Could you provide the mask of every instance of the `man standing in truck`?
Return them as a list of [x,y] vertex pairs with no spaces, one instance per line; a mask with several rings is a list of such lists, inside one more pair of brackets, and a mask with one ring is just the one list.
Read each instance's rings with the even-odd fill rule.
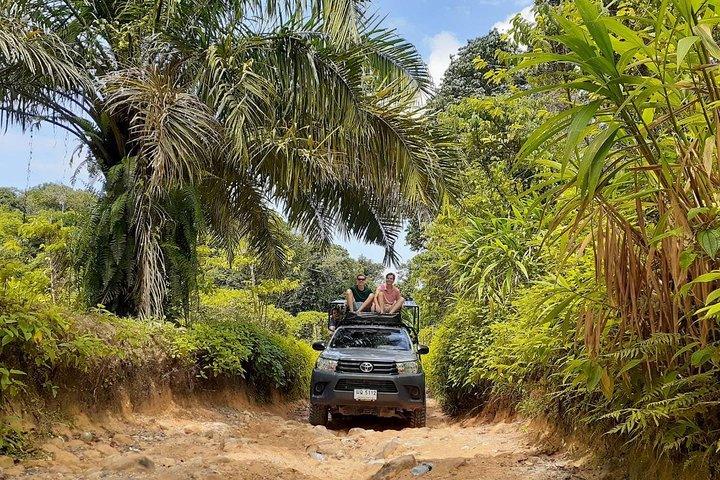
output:
[[363,273],[356,276],[356,284],[350,288],[345,292],[345,296],[348,310],[351,312],[360,312],[368,310],[373,303],[375,296],[367,285],[366,282],[366,277]]

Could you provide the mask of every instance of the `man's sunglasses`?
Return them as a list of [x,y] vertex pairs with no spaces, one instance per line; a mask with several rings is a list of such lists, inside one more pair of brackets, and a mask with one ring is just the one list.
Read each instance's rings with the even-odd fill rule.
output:
[[357,277],[357,280],[360,281],[364,281],[367,279],[364,277]]

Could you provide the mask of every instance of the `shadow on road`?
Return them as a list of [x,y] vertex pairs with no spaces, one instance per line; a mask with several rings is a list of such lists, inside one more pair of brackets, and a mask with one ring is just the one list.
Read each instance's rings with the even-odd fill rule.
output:
[[394,430],[401,430],[409,427],[408,421],[404,419],[393,417],[386,418],[371,416],[343,416],[338,418],[338,416],[332,416],[331,420],[327,427],[329,430],[342,430],[347,431],[352,428],[361,428],[367,430],[381,431]]

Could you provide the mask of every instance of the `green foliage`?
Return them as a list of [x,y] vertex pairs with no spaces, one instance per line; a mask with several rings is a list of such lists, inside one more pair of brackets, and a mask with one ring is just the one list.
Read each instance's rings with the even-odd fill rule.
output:
[[490,343],[489,326],[485,309],[474,302],[462,301],[455,304],[453,310],[433,332],[430,353],[426,358],[426,368],[428,387],[446,412],[454,415],[467,411],[483,403],[490,393],[491,384],[478,377],[473,377],[472,372],[478,370],[480,358],[477,353],[484,351]]
[[[518,24],[508,37],[530,48],[512,73],[527,79],[531,87],[515,96],[460,100],[439,117],[457,133],[467,155],[463,180],[467,186],[459,209],[449,208],[413,234],[425,249],[413,261],[411,272],[424,308],[441,320],[434,331],[428,381],[446,410],[457,414],[502,398],[510,399],[528,415],[543,415],[573,431],[581,430],[597,435],[597,443],[650,459],[637,478],[647,478],[671,464],[694,478],[717,477],[720,439],[720,381],[717,319],[720,313],[717,199],[717,69],[707,67],[718,59],[716,5],[694,2],[608,3],[582,0],[569,3],[538,2],[536,27]],[[512,116],[522,107],[530,107],[523,120]]]
[[539,96],[515,96],[509,93],[482,98],[467,98],[451,106],[443,113],[439,114],[440,122],[456,134],[464,152],[464,167],[462,177],[466,187],[462,201],[465,202],[474,197],[475,201],[492,199],[499,203],[493,209],[508,209],[510,205],[505,197],[522,194],[524,189],[530,187],[532,178],[540,169],[539,160],[540,155],[519,161],[516,157],[533,130],[537,128],[550,113],[552,103],[548,104],[548,98]]
[[50,368],[62,354],[57,339],[69,328],[61,310],[56,304],[62,299],[71,300],[73,296],[71,250],[69,245],[76,229],[75,224],[82,218],[75,212],[41,211],[23,221],[23,213],[0,206],[0,396],[17,394],[24,387],[26,374],[24,366],[29,364],[39,368]]
[[3,207],[10,209],[21,210],[23,205],[20,196],[19,192],[17,189],[6,187],[0,187],[0,208]]
[[544,232],[539,222],[542,212],[531,194],[520,200],[516,197],[541,169],[531,161],[517,164],[513,159],[532,130],[547,113],[542,101],[536,98],[512,99],[507,95],[479,99],[468,98],[448,108],[440,117],[444,125],[456,132],[465,154],[461,179],[466,188],[459,206],[448,206],[428,224],[413,227],[420,246],[427,246],[410,263],[408,284],[419,285],[414,296],[423,308],[427,323],[440,323],[458,296],[480,295],[480,301],[492,297],[495,303],[503,303],[509,287],[526,282],[531,274],[543,270],[539,247]]
[[207,323],[195,323],[188,329],[187,338],[182,339],[181,349],[184,353],[195,357],[202,375],[215,376],[240,377],[263,399],[268,400],[274,390],[290,397],[301,395],[309,387],[310,369],[315,356],[311,348],[306,344],[266,332],[257,326],[229,321],[220,321]]
[[589,256],[567,258],[562,264],[562,268],[514,292],[511,307],[503,317],[496,320],[491,326],[493,340],[491,346],[481,355],[485,358],[486,378],[493,382],[493,387],[499,394],[508,393],[517,397],[530,396],[534,390],[539,388],[551,390],[548,386],[551,379],[557,379],[559,375],[549,376],[547,372],[560,372],[564,370],[568,359],[577,353],[578,344],[575,330],[578,316],[588,307],[600,307],[605,294],[593,284],[594,264]]
[[43,211],[76,212],[78,216],[85,216],[89,214],[91,209],[97,201],[97,197],[93,192],[86,190],[80,190],[61,184],[46,183],[31,188],[21,195],[18,195],[18,201],[27,206],[25,212],[29,215],[33,215]]
[[254,323],[272,332],[284,335],[289,335],[294,321],[293,315],[281,309],[263,302],[253,290],[240,290],[219,288],[200,295],[200,305],[197,317],[207,321],[219,319],[231,319],[237,322],[249,322]]
[[309,343],[325,339],[328,335],[328,316],[327,312],[309,311],[301,312],[296,315],[291,327],[292,333],[296,338],[303,340]]
[[519,204],[510,217],[471,217],[467,219],[468,225],[460,235],[460,249],[457,259],[452,268],[455,273],[457,285],[461,291],[469,292],[482,302],[487,304],[493,312],[497,305],[502,306],[518,287],[526,283],[538,273],[543,271],[543,264],[539,254],[542,237],[535,227],[538,223],[539,213],[527,209],[521,212]]
[[22,370],[22,366],[29,363],[39,367],[50,367],[56,362],[60,354],[57,338],[67,327],[62,318],[59,311],[49,308],[12,303],[0,299],[0,394],[16,394],[23,385],[22,378],[25,374]]
[[[68,306],[74,306],[73,286],[70,282],[78,230],[75,225],[86,217],[71,209],[65,211],[43,210],[29,216],[5,208],[0,211],[0,257],[3,261],[0,275],[0,395],[15,395],[29,388],[49,389],[53,394],[58,390],[50,373],[59,369],[71,369],[90,375],[104,369],[106,374],[101,383],[108,387],[122,380],[121,362],[138,368],[144,365],[159,367],[165,357],[175,357],[189,368],[198,368],[207,376],[245,377],[249,386],[265,398],[273,390],[292,396],[304,390],[313,353],[301,339],[310,341],[324,332],[325,313],[308,312],[295,317],[271,304],[298,286],[298,281],[263,279],[246,290],[208,287],[199,297],[186,330],[167,323],[118,317],[104,310],[94,310],[84,315],[69,312]],[[109,230],[129,204],[104,208],[101,200],[97,215],[107,217]],[[115,245],[108,236],[109,245],[93,254],[117,261]],[[198,267],[206,268],[219,257],[207,256]],[[117,367],[117,377],[112,377],[110,364]],[[198,236],[192,233],[188,241]]]
[[242,323],[253,323],[271,332],[303,340],[309,343],[323,338],[327,332],[327,313],[316,311],[304,311],[294,315],[273,305],[265,303],[254,294],[253,290],[239,290],[223,288],[218,288],[200,296],[200,306],[198,318],[211,322],[215,319],[230,319]]
[[[12,397],[24,397],[30,393],[53,396],[69,387],[81,390],[89,389],[90,401],[100,401],[136,372],[158,372],[169,375],[170,371],[205,381],[218,378],[247,388],[248,393],[263,401],[272,400],[274,392],[292,399],[303,395],[309,387],[310,374],[316,355],[306,342],[270,332],[255,322],[245,322],[219,317],[207,321],[197,320],[185,329],[168,323],[117,317],[107,312],[97,311],[82,315],[72,314],[65,310],[40,304],[26,305],[8,302],[0,295],[0,402]],[[0,432],[0,452],[16,453],[22,446],[23,430],[9,427]]]
[[16,210],[9,210],[0,206],[0,292],[10,298],[29,300],[34,297],[41,299],[50,298],[53,302],[72,301],[76,295],[74,276],[74,261],[76,257],[74,245],[78,230],[85,217],[80,213],[73,211],[62,212],[45,210],[29,217]]
[[0,207],[5,207],[10,210],[20,211],[28,215],[34,215],[43,211],[55,211],[60,212],[73,211],[82,216],[88,215],[97,198],[93,192],[86,190],[78,190],[65,185],[51,183],[47,183],[30,188],[23,192],[13,188],[0,187]]
[[[41,210],[31,215],[0,206],[0,407],[11,398],[23,402],[35,396],[55,396],[72,387],[88,401],[102,403],[112,396],[116,389],[145,375],[179,376],[186,379],[199,378],[196,382],[212,381],[216,378],[246,387],[251,395],[267,401],[276,393],[293,398],[305,393],[315,355],[305,341],[322,332],[321,313],[308,313],[297,318],[268,303],[298,285],[292,280],[262,280],[251,290],[208,288],[198,299],[184,328],[168,322],[119,317],[100,308],[82,314],[77,311],[74,271],[79,223],[88,218],[74,210]],[[18,423],[7,420],[0,431],[0,453],[22,454],[28,435]],[[103,249],[112,256],[112,247]]]
[[221,249],[202,244],[199,252],[201,276],[199,280],[201,290],[207,293],[212,291],[215,287],[255,291],[264,303],[274,305],[293,314],[297,314],[304,311],[322,311],[327,309],[329,301],[339,298],[345,290],[355,283],[355,278],[358,273],[365,273],[370,280],[371,285],[379,280],[384,267],[380,263],[371,261],[361,255],[357,260],[352,258],[344,248],[334,245],[325,250],[320,249],[301,235],[294,235],[288,232],[293,237],[292,246],[287,252],[287,265],[283,272],[283,277],[279,278],[267,270],[257,257],[247,250],[243,245],[234,251],[230,259]]

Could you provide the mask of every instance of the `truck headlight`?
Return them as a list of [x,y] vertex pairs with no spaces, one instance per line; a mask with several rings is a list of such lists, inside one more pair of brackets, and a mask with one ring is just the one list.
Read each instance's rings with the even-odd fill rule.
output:
[[419,361],[411,361],[407,362],[396,362],[398,373],[401,374],[414,374],[418,373],[419,369]]
[[335,360],[319,357],[316,364],[316,369],[324,371],[335,371],[338,362]]

